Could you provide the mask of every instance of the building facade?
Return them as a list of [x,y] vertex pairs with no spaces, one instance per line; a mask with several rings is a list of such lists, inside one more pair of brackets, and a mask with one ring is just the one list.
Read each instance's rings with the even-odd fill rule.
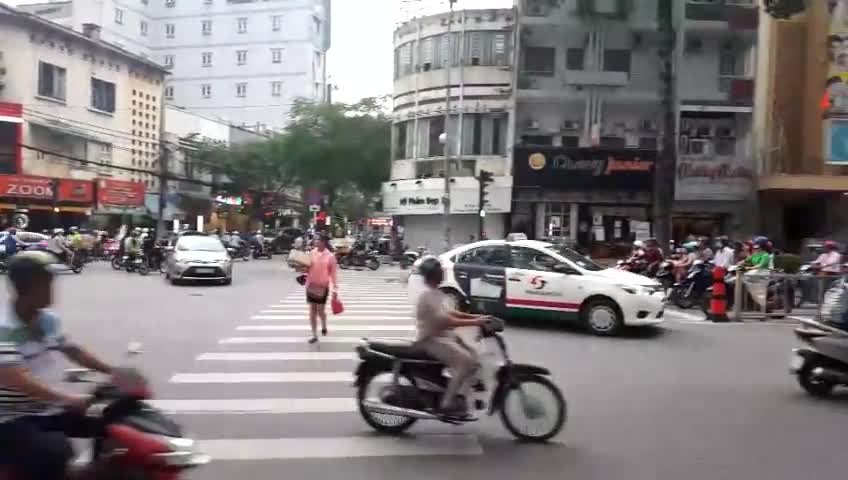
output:
[[85,24],[101,25],[103,39],[128,50],[150,58],[172,71],[165,89],[166,103],[242,126],[261,129],[280,128],[286,124],[290,105],[297,97],[324,102],[327,98],[326,53],[330,46],[330,0],[296,0],[284,2],[272,2],[256,0],[150,0],[146,1],[118,0],[74,0],[25,6],[27,10],[76,29],[82,29]]
[[[0,30],[6,40],[0,48],[4,65],[0,88],[0,104],[5,105],[6,121],[0,121],[0,151],[8,152],[1,173],[32,176],[34,182],[63,181],[77,183],[89,206],[66,207],[68,212],[95,214],[92,181],[108,178],[115,185],[133,184],[132,191],[157,187],[157,180],[151,173],[155,170],[159,147],[160,105],[166,71],[151,61],[118,48],[99,39],[97,28],[88,28],[80,33],[38,17],[0,5]],[[56,202],[58,197],[44,194],[35,198]],[[0,192],[0,197],[15,198],[11,191]],[[113,167],[134,168],[138,171],[121,170]]]
[[[479,182],[476,178],[483,171],[492,172],[494,180],[487,190],[484,225],[486,235],[495,239],[503,236],[511,207],[510,200],[512,182],[509,152],[512,146],[512,72],[515,16],[512,9],[470,10],[422,17],[402,24],[394,33],[395,71],[394,75],[391,180],[383,184],[383,211],[394,216],[403,226],[405,244],[415,247],[421,245],[440,250],[445,242],[443,231],[445,152],[447,147],[450,160],[450,244],[467,242],[470,237],[478,235]],[[450,97],[450,114],[447,114],[446,97]]]
[[[621,180],[611,181],[605,173],[590,176],[576,188],[556,188],[516,183],[511,229],[525,231],[536,237],[564,237],[585,246],[631,241],[650,232],[652,181],[644,172],[651,169],[662,139],[663,85],[658,50],[661,46],[658,0],[631,1],[621,0],[522,0],[517,2],[519,57],[516,67],[515,138],[524,162],[536,149],[559,166],[547,168],[578,173],[596,163],[643,161],[632,170],[615,172]],[[677,99],[673,99],[680,131],[674,226],[674,237],[730,233],[745,226],[744,207],[751,200],[754,155],[750,147],[756,38],[756,5],[752,2],[702,2],[674,0],[672,15],[677,34],[675,55]],[[525,168],[515,156],[515,171]]]

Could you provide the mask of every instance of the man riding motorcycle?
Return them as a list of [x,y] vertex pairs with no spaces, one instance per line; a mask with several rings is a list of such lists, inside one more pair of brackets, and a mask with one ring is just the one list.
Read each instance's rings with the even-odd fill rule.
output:
[[22,244],[16,236],[17,232],[15,227],[9,227],[5,235],[2,240],[2,253],[5,258],[9,258],[13,256],[17,253],[18,246]]
[[92,437],[98,434],[95,428],[96,423],[84,415],[89,398],[57,389],[63,377],[63,366],[58,353],[84,367],[108,374],[112,373],[113,368],[64,336],[59,318],[47,309],[52,301],[52,274],[48,266],[52,261],[49,254],[42,252],[22,252],[9,263],[9,278],[14,290],[12,304],[0,319],[0,446],[0,464],[10,464],[21,478],[29,480],[59,480],[65,478],[68,462],[73,458],[73,449],[67,437]]
[[48,251],[56,257],[60,263],[71,265],[73,261],[74,253],[68,245],[68,243],[64,235],[64,229],[58,228],[54,230],[53,235],[48,242]]
[[142,254],[142,243],[139,237],[141,232],[137,229],[135,229],[127,235],[127,236],[124,240],[123,247],[124,245],[124,253],[129,259],[131,261]]
[[452,417],[463,417],[467,415],[467,403],[456,395],[479,367],[479,363],[452,330],[458,327],[471,327],[484,325],[485,316],[467,314],[446,308],[447,295],[438,289],[443,280],[444,274],[440,261],[435,257],[428,257],[419,265],[419,271],[428,287],[419,297],[416,307],[417,335],[416,345],[429,355],[444,363],[450,370],[452,375],[442,399],[441,414]]

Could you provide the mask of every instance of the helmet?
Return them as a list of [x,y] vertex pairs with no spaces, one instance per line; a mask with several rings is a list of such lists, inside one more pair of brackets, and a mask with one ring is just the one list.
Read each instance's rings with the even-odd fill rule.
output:
[[831,240],[828,240],[823,242],[823,247],[826,249],[837,249],[838,247],[836,242]]
[[77,232],[79,229],[79,227],[75,226],[71,226],[69,229],[70,232]]
[[768,245],[769,241],[767,237],[763,236],[758,236],[753,239],[753,245],[756,247],[761,249],[765,249]]
[[62,233],[62,234],[66,231],[62,228],[55,228],[53,231],[54,234],[58,234]]
[[8,268],[8,276],[15,289],[20,293],[29,291],[39,278],[48,278],[52,277],[49,265],[54,262],[54,257],[49,253],[42,251],[25,251],[16,255],[9,261]]
[[142,231],[142,233],[147,233],[149,232],[149,228],[143,228]]
[[636,248],[644,248],[645,245],[643,241],[639,240],[637,240],[633,242],[633,247]]
[[696,250],[699,245],[699,242],[688,242],[683,245],[687,252],[692,252]]
[[438,258],[434,256],[425,256],[417,269],[427,284],[433,285],[437,285],[442,282],[444,275],[442,265]]
[[239,232],[236,230],[235,230],[230,233],[233,235],[239,235]]

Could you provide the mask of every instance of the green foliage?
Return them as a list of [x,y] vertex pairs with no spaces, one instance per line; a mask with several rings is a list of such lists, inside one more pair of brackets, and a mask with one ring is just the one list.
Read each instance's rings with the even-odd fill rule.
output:
[[808,7],[808,0],[763,0],[762,4],[765,11],[774,18],[779,19],[788,19],[797,14],[802,12]]
[[774,268],[788,274],[793,274],[798,273],[802,264],[801,258],[799,256],[790,254],[781,254],[779,255],[775,255],[774,260]]

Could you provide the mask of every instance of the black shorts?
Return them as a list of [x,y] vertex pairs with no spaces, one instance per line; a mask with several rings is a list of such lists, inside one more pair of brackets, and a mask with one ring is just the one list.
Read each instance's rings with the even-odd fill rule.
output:
[[326,305],[329,294],[329,289],[326,289],[323,295],[317,296],[319,295],[311,295],[307,288],[306,297],[307,303],[313,304]]

